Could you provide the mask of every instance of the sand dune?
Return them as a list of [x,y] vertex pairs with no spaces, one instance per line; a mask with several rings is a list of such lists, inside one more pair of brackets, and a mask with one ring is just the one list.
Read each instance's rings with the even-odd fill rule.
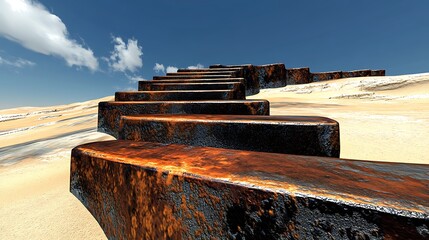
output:
[[[69,192],[69,173],[70,151],[74,146],[87,142],[112,139],[112,137],[96,132],[97,102],[113,99],[108,97],[102,99],[66,105],[40,108],[30,107],[0,110],[0,217],[0,239],[106,239],[100,227],[82,205]],[[340,122],[341,142],[341,157],[366,160],[403,162],[429,164],[429,86],[429,73],[400,76],[353,78],[264,90],[260,93],[247,98],[271,100],[271,115],[305,115],[330,117]]]

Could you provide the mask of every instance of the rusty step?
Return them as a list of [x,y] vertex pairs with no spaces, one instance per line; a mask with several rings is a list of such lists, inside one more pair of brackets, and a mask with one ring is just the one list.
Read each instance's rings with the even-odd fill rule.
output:
[[236,82],[240,82],[244,84],[245,84],[245,79],[243,78],[215,78],[211,79],[181,79],[161,80],[147,80],[139,81],[139,84],[146,84],[146,82],[157,83],[217,83]]
[[209,72],[214,71],[218,72],[233,71],[239,71],[243,69],[241,67],[237,67],[235,68],[210,68],[192,69],[178,69],[178,72]]
[[155,91],[178,90],[224,90],[235,89],[242,92],[242,94],[245,94],[245,85],[241,83],[237,82],[213,83],[154,83],[150,81],[147,81],[139,85],[139,91]]
[[210,114],[228,114],[251,115],[269,115],[269,102],[266,100],[224,100],[220,101],[159,101],[137,102],[100,102],[98,108],[98,131],[106,133],[118,138],[119,121],[121,116],[126,116],[144,114]]
[[206,146],[253,151],[282,153],[319,156],[339,157],[340,151],[340,145],[339,124],[332,119],[320,117],[282,116],[216,115],[178,115],[156,114],[154,115],[122,116],[119,127],[119,139],[127,140],[153,142],[185,144],[199,146]]
[[168,73],[165,75],[170,76],[175,76],[192,75],[225,75],[236,76],[237,71],[191,71],[187,72],[182,72]]
[[244,151],[205,147],[197,147],[182,145],[124,141],[106,141],[78,146],[72,150],[70,184],[70,190],[92,214],[103,229],[108,239],[324,239],[427,239],[429,224],[429,165],[373,162],[320,157]]
[[237,90],[178,90],[174,91],[140,91],[118,92],[115,93],[115,101],[169,101],[192,100],[236,100],[245,99],[245,95],[241,92]]
[[166,76],[155,76],[154,75],[153,80],[163,80],[182,79],[211,79],[228,78],[232,78],[236,77],[229,74],[221,75],[191,75],[187,74],[185,75]]

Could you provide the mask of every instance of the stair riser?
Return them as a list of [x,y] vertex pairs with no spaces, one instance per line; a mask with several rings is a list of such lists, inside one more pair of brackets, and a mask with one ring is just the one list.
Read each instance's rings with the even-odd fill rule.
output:
[[338,123],[334,124],[308,124],[304,122],[291,123],[278,121],[270,124],[257,122],[257,120],[250,122],[234,122],[226,120],[222,121],[207,119],[203,121],[183,120],[175,120],[175,118],[157,120],[156,117],[142,118],[129,118],[125,116],[121,119],[119,131],[119,139],[127,140],[153,142],[185,144],[189,145],[214,147],[263,152],[270,152],[303,155],[335,157],[339,157],[340,149],[340,140]]
[[236,78],[237,74],[238,76],[237,71],[216,71],[200,72],[196,71],[194,72],[181,72],[171,73],[167,73],[166,76],[175,76],[190,75],[194,76],[195,75],[228,75],[235,76]]
[[122,116],[129,116],[143,114],[209,114],[252,115],[269,115],[269,102],[265,100],[261,100],[259,101],[234,101],[228,102],[224,101],[186,102],[187,101],[179,102],[100,102],[98,110],[98,131],[106,133],[118,138],[118,133],[120,118]]
[[163,91],[141,92],[116,92],[115,97],[115,101],[173,101],[190,100],[188,101],[197,100],[238,100],[245,99],[245,96],[242,92],[234,90],[227,90],[223,91],[209,91],[187,92],[167,92]]
[[227,78],[231,78],[240,77],[242,76],[238,76],[229,74],[224,74],[226,75],[186,75],[168,76],[153,76],[153,80],[166,80],[183,79],[214,79]]
[[194,83],[170,84],[166,84],[152,83],[148,82],[144,84],[139,84],[139,91],[158,91],[181,90],[234,90],[241,91],[243,95],[244,93],[245,95],[245,88],[244,84],[238,83],[219,83],[205,84],[207,83],[202,84]]

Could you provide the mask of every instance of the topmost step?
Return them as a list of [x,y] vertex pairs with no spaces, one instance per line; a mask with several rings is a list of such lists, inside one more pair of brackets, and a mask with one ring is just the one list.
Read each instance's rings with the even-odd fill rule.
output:
[[239,71],[243,68],[239,67],[235,67],[237,68],[210,68],[192,69],[178,69],[177,73],[178,72],[222,72],[235,71]]
[[180,75],[178,76],[185,75],[225,75],[238,76],[237,71],[190,71],[188,72],[183,72],[167,73],[167,76],[175,76]]

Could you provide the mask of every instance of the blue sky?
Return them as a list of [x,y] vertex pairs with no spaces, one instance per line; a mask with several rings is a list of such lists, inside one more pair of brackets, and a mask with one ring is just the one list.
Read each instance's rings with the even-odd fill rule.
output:
[[52,0],[0,0],[0,109],[24,106],[47,106],[86,100],[112,95],[116,91],[137,87],[136,79],[149,79],[175,67],[206,66],[217,63],[230,64],[250,63],[259,64],[282,62],[288,67],[310,67],[312,71],[349,70],[366,68],[387,70],[388,75],[429,72],[429,1],[424,0],[416,1],[368,0],[286,1],[282,0],[252,1],[237,0],[229,1],[184,0],[180,1],[166,0],[149,1],[83,0],[64,1]]

